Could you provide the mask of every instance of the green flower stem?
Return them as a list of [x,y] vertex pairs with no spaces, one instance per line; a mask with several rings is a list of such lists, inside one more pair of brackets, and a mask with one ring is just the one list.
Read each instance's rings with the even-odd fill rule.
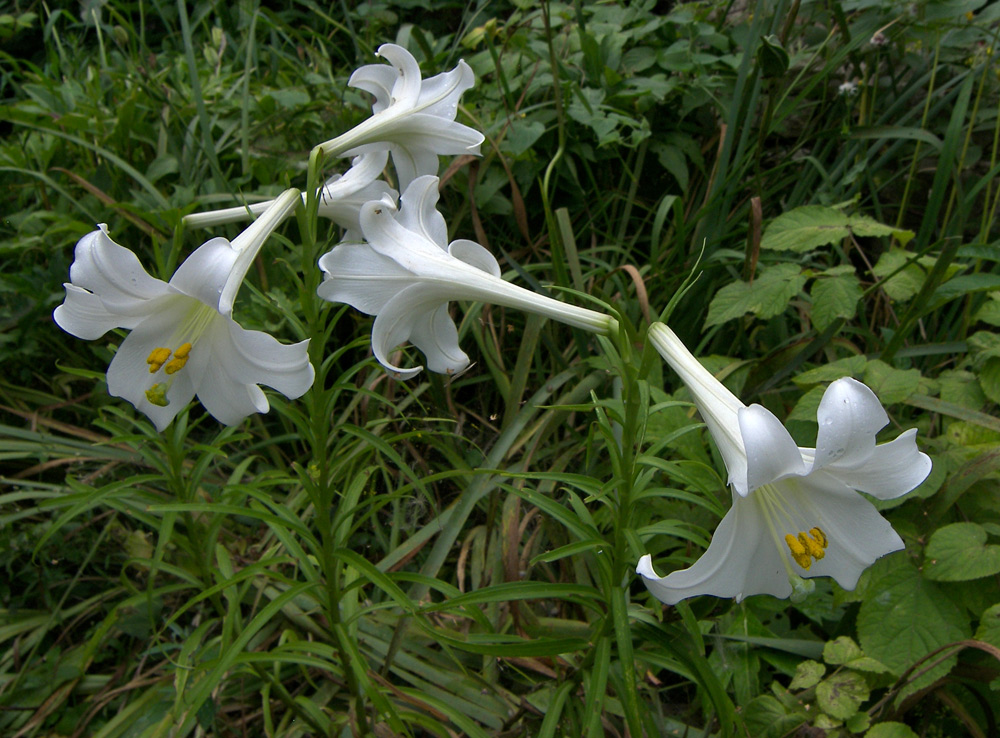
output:
[[334,432],[331,422],[332,391],[327,388],[328,364],[324,362],[330,309],[315,293],[322,279],[317,263],[324,246],[318,239],[318,193],[322,186],[324,153],[319,146],[311,151],[308,168],[305,204],[297,209],[302,255],[301,272],[303,276],[299,298],[310,341],[309,355],[316,372],[314,384],[303,398],[308,407],[310,455],[310,463],[302,477],[313,507],[321,540],[319,559],[325,582],[325,613],[342,668],[342,674],[354,702],[358,728],[364,736],[370,733],[364,719],[366,713],[363,685],[359,682],[357,671],[351,665],[354,658],[341,617],[341,565],[334,554],[337,547],[335,526],[331,514],[336,490],[331,478],[330,439]]

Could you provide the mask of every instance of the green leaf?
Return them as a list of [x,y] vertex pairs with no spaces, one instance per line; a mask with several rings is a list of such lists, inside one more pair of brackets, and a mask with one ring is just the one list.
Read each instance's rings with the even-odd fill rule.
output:
[[[892,248],[882,254],[872,271],[875,276],[886,280],[879,285],[893,301],[904,301],[910,299],[919,292],[926,278],[927,270],[934,266],[936,259],[929,257],[915,258],[915,254],[898,248]],[[953,264],[947,268],[946,279],[958,272],[963,267]]]
[[543,134],[545,130],[544,124],[539,121],[529,121],[518,118],[514,118],[511,122],[505,139],[506,147],[515,158],[528,151]]
[[798,727],[807,722],[808,718],[804,713],[789,713],[779,700],[769,695],[762,695],[752,700],[743,711],[743,719],[750,735],[760,738],[778,738],[791,734]]
[[854,355],[834,361],[804,372],[793,378],[794,383],[800,387],[806,386],[823,382],[831,382],[837,379],[848,376],[860,376],[869,361],[862,355]]
[[979,625],[975,633],[974,638],[993,645],[1000,648],[1000,602],[984,611],[980,619]]
[[985,361],[979,371],[979,384],[986,396],[992,401],[996,403],[1000,403],[1000,358],[992,357]]
[[838,318],[850,319],[854,317],[859,303],[862,297],[862,290],[854,274],[827,278],[819,278],[814,282],[811,292],[813,304],[812,318],[815,326],[819,331],[823,331],[827,328]]
[[846,720],[855,714],[863,701],[867,699],[870,693],[867,683],[862,675],[850,670],[842,670],[832,675],[817,685],[816,690],[816,696],[819,706],[825,713],[841,720]]
[[867,712],[859,711],[845,721],[845,727],[852,733],[859,733],[865,730],[870,726],[871,718]]
[[[861,647],[866,654],[886,665],[897,677],[922,657],[947,644],[968,637],[970,629],[968,621],[959,607],[938,586],[924,578],[904,555],[896,555],[886,562],[865,588],[865,597],[858,614],[857,627]],[[926,686],[947,673],[956,663],[957,657],[951,657],[911,682],[906,691]]]
[[987,534],[983,527],[975,523],[963,522],[947,525],[935,531],[927,545],[924,574],[929,579],[939,581],[964,581],[989,576],[1000,571],[1000,545],[986,545]]
[[805,284],[806,278],[798,265],[785,263],[774,266],[762,271],[760,275],[753,283],[737,282],[726,285],[717,292],[710,305],[706,322],[706,327],[718,325],[750,313],[762,318],[771,318],[783,312],[789,303],[800,291]]
[[761,240],[761,249],[792,251],[802,253],[842,240],[851,234],[869,237],[894,235],[903,243],[914,237],[912,232],[893,228],[862,215],[848,215],[834,208],[816,205],[808,205],[796,208],[775,218],[768,226]]
[[917,734],[904,724],[896,722],[885,722],[874,726],[865,734],[864,738],[918,738]]
[[788,69],[790,61],[788,52],[782,47],[779,37],[772,35],[761,38],[761,44],[757,50],[756,57],[764,78],[781,78]]
[[879,360],[868,361],[863,377],[864,383],[869,386],[883,404],[888,405],[903,402],[918,389],[921,376],[919,370],[915,369],[902,370],[894,368]]
[[828,664],[847,666],[857,671],[880,673],[890,671],[885,665],[874,659],[864,655],[860,647],[850,638],[846,636],[841,636],[827,643],[824,649],[823,658]]
[[789,685],[789,689],[807,689],[814,686],[819,683],[826,671],[826,667],[821,663],[811,660],[806,660],[801,662],[797,665],[794,677]]

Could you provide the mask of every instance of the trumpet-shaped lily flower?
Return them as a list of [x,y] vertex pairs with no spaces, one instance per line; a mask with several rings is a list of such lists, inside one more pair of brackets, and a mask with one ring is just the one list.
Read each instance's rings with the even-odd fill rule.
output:
[[133,252],[111,241],[104,223],[77,243],[64,303],[54,310],[54,321],[65,331],[82,339],[97,339],[113,328],[130,329],[108,368],[107,381],[110,394],[128,400],[162,431],[196,394],[213,417],[226,424],[234,425],[253,412],[266,412],[270,404],[258,384],[268,385],[293,399],[302,395],[312,384],[314,372],[307,355],[308,341],[285,346],[266,333],[242,329],[231,317],[236,292],[264,240],[299,199],[299,191],[290,189],[232,243],[222,237],[210,240],[193,252],[167,283],[148,275]]
[[327,277],[317,291],[323,299],[347,303],[363,312],[376,316],[372,337],[373,354],[388,369],[403,379],[417,374],[423,367],[405,369],[393,365],[387,357],[394,347],[409,340],[425,354],[428,368],[438,373],[455,374],[469,366],[468,356],[459,348],[457,327],[448,312],[448,300],[464,299],[487,302],[537,313],[592,332],[609,332],[617,325],[612,317],[561,302],[518,287],[502,279],[496,259],[478,243],[459,239],[448,244],[445,220],[435,208],[438,197],[438,177],[422,176],[413,181],[403,194],[399,210],[390,197],[368,203],[361,208],[360,224],[366,243],[341,243],[321,258],[319,263]]
[[700,594],[737,598],[764,593],[786,598],[803,583],[803,577],[831,576],[845,589],[853,589],[862,571],[880,557],[904,547],[903,541],[869,501],[855,491],[862,491],[878,499],[893,499],[921,484],[931,470],[931,459],[916,448],[916,429],[907,430],[891,442],[876,445],[875,434],[890,421],[872,390],[851,378],[838,379],[827,388],[818,410],[817,448],[799,448],[779,420],[761,405],[746,406],[696,360],[670,329],[658,322],[649,328],[649,340],[687,386],[726,463],[734,503],[716,531],[706,552],[689,568],[661,577],[653,570],[650,555],[643,556],[636,569],[652,594],[667,605]]
[[393,44],[384,44],[378,50],[378,55],[386,59],[391,65],[367,65],[355,70],[348,84],[374,94],[373,115],[350,131],[319,145],[326,154],[337,156],[345,156],[386,149],[391,153],[400,189],[404,189],[420,175],[436,174],[438,170],[438,155],[477,154],[484,137],[480,132],[455,121],[460,96],[475,83],[474,72],[461,59],[455,69],[423,81],[418,64],[408,50]]
[[[318,194],[318,215],[328,218],[346,230],[345,239],[360,239],[359,211],[364,202],[378,199],[385,195],[395,196],[395,191],[385,182],[377,179],[384,169],[388,158],[388,151],[383,150],[360,155],[353,160],[351,168],[343,175],[335,175],[327,181]],[[185,224],[192,227],[208,227],[251,219],[261,214],[274,204],[275,199],[245,206],[228,208],[189,215],[184,218]]]

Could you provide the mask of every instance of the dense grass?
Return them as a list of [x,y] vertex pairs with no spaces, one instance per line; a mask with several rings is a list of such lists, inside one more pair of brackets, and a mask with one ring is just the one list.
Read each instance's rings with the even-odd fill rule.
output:
[[[240,3],[20,4],[0,18],[0,190],[5,204],[0,233],[0,734],[15,736],[451,736],[754,735],[995,736],[1000,646],[1000,420],[1000,239],[1000,77],[996,60],[1000,8],[981,0],[900,3],[865,0],[600,4],[444,4],[427,13],[416,3],[290,3],[281,11]],[[370,317],[316,299],[316,258],[339,240],[335,229],[302,213],[269,241],[236,305],[240,322],[292,342],[309,337],[317,384],[298,402],[270,393],[272,411],[225,429],[194,404],[162,434],[103,385],[119,335],[84,343],[53,325],[76,242],[101,221],[161,279],[210,235],[181,227],[184,214],[259,200],[319,181],[307,168],[310,149],[366,118],[369,100],[345,80],[387,40],[409,48],[428,77],[466,60],[478,75],[457,119],[486,133],[482,157],[442,161],[441,205],[452,238],[472,238],[490,249],[519,284],[618,315],[623,335],[605,339],[496,306],[464,303],[453,310],[474,368],[452,381],[429,373],[397,383],[369,356]],[[644,342],[644,329],[670,306],[669,324],[743,400],[771,408],[802,446],[815,445],[817,402],[829,381],[852,374],[873,388],[892,417],[886,440],[913,426],[936,468],[917,490],[881,506],[907,546],[872,566],[852,593],[825,579],[798,604],[762,595],[737,603],[705,596],[664,608],[632,573],[641,554],[652,553],[659,572],[683,568],[699,556],[729,504],[724,468],[681,385]],[[809,225],[842,217],[846,224],[811,240],[777,238],[789,216]],[[234,238],[238,225],[210,232]],[[421,363],[414,348],[399,361]]]

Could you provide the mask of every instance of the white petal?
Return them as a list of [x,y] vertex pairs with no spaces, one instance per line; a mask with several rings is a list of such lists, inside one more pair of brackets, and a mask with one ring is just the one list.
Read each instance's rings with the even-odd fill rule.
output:
[[71,283],[97,294],[109,312],[137,317],[145,314],[145,302],[168,293],[166,283],[152,277],[145,271],[134,253],[111,240],[106,231],[106,227],[102,223],[97,230],[81,238],[75,249],[75,258],[70,270]]
[[316,291],[320,297],[331,302],[343,302],[367,314],[374,315],[380,312],[387,302],[408,286],[414,283],[414,276],[391,259],[376,252],[368,244],[342,243],[320,258],[319,265],[328,276]]
[[463,262],[497,278],[501,278],[501,270],[495,257],[481,245],[470,240],[460,239],[451,243],[448,248],[448,253]]
[[401,197],[401,208],[395,219],[399,224],[408,230],[419,234],[444,250],[447,243],[447,225],[443,216],[436,208],[439,197],[439,180],[435,175],[417,177],[406,188]]
[[109,330],[119,327],[131,328],[143,318],[139,317],[129,317],[109,312],[97,295],[70,283],[64,283],[66,295],[63,303],[54,310],[53,317],[58,326],[65,331],[79,338],[90,340],[97,339]]
[[[270,407],[266,397],[257,385],[262,384],[272,387],[293,399],[302,395],[312,384],[314,373],[307,356],[308,340],[292,345],[283,345],[267,333],[245,330],[229,318],[220,317],[205,334],[192,354],[201,349],[202,355],[209,354],[198,389],[198,397],[210,414],[225,425],[236,425],[251,413],[267,411]],[[201,370],[200,365],[191,368]]]
[[759,405],[755,404],[739,410],[738,415],[739,426],[746,453],[747,463],[747,490],[751,491],[790,475],[799,475],[805,473],[806,467],[802,455],[788,432],[782,424],[771,412]]
[[471,68],[461,59],[452,71],[439,74],[422,82],[420,97],[418,105],[422,113],[434,115],[446,120],[454,120],[457,113],[458,103],[461,95],[475,85],[475,75]]
[[423,352],[426,358],[426,365],[429,370],[441,374],[454,375],[466,369],[470,362],[469,358],[460,348],[457,328],[448,311],[447,302],[432,312],[424,313],[421,319],[415,321],[409,337],[410,342]]
[[374,355],[388,370],[405,379],[413,376],[421,371],[422,367],[406,369],[395,366],[388,359],[389,352],[416,335],[424,344],[421,348],[428,352],[428,363],[447,373],[456,373],[465,369],[469,362],[468,357],[457,348],[457,332],[453,336],[454,324],[447,318],[450,328],[442,323],[438,314],[444,301],[437,286],[416,284],[406,288],[387,304],[374,321],[372,335],[372,347]]
[[381,200],[387,196],[390,200],[396,200],[397,194],[386,182],[379,180],[370,183],[366,186],[350,194],[330,195],[325,187],[321,194],[318,209],[318,215],[328,218],[333,221],[347,232],[360,232],[360,209],[365,203],[375,200]]
[[672,330],[662,323],[658,322],[649,327],[648,336],[651,343],[686,385],[724,460],[729,476],[728,482],[740,496],[748,495],[747,478],[747,460],[743,438],[740,432],[738,412],[746,406],[694,357]]
[[796,534],[815,526],[820,528],[826,536],[829,544],[824,558],[813,562],[808,572],[792,564],[802,576],[831,576],[844,588],[849,590],[854,588],[862,572],[879,558],[887,554],[905,548],[902,540],[871,503],[842,483],[822,471],[806,478],[790,477],[776,484],[785,496],[788,507],[795,510],[797,518],[786,533]]
[[191,254],[178,268],[168,284],[181,293],[194,298],[213,308],[218,309],[221,296],[229,276],[237,261],[238,255],[227,239],[219,237],[209,240]]
[[851,378],[842,378],[832,383],[827,389],[821,401],[817,415],[819,427],[814,465],[816,469],[831,465],[853,467],[865,462],[874,450],[876,433],[888,423],[889,419],[874,393],[865,385]]
[[876,446],[865,464],[855,468],[843,468],[838,465],[832,465],[819,472],[836,478],[852,489],[863,491],[879,499],[892,499],[908,492],[920,484],[930,473],[932,466],[931,459],[916,447],[916,429],[909,429],[891,442]]
[[690,568],[674,572],[665,577],[658,577],[653,570],[647,557],[643,557],[637,570],[651,593],[662,602],[673,605],[685,598],[703,594],[741,599],[754,594],[771,594],[777,597],[786,597],[792,592],[787,572],[757,505],[749,499],[734,496],[733,506],[720,523],[707,550]]
[[392,88],[399,75],[393,67],[382,64],[372,64],[360,67],[353,73],[348,82],[349,86],[361,89],[374,95],[375,100],[372,106],[373,113],[378,113],[388,107],[390,101]]
[[393,65],[398,76],[391,90],[390,106],[398,105],[403,108],[411,108],[416,105],[421,89],[421,75],[419,67],[414,57],[404,48],[395,44],[382,44],[377,51],[378,56],[383,57]]
[[445,121],[437,116],[421,113],[414,113],[401,118],[393,127],[393,139],[398,143],[412,149],[423,148],[440,155],[460,155],[464,154],[479,155],[481,145],[485,139],[482,133],[470,127],[454,121]]
[[449,277],[448,270],[440,266],[443,257],[446,257],[443,244],[439,246],[420,233],[409,230],[397,221],[395,209],[392,204],[384,200],[366,203],[360,210],[360,222],[365,239],[375,251],[393,260],[403,268],[415,274],[436,269],[445,280]]
[[425,147],[419,139],[414,139],[409,146],[398,143],[389,143],[388,150],[392,157],[393,165],[395,169],[399,187],[404,190],[416,179],[423,176],[437,176],[439,168],[438,152]]
[[[162,373],[150,374],[147,358],[153,349],[163,347],[190,307],[190,298],[176,296],[171,300],[167,301],[163,308],[136,326],[119,347],[109,367],[107,375],[108,390],[111,395],[124,398],[152,420],[159,431],[163,430],[194,396],[199,378],[191,361],[185,369],[173,375],[168,383]],[[154,385],[161,382],[170,384],[166,394],[167,405],[163,407],[150,403],[145,393]]]

